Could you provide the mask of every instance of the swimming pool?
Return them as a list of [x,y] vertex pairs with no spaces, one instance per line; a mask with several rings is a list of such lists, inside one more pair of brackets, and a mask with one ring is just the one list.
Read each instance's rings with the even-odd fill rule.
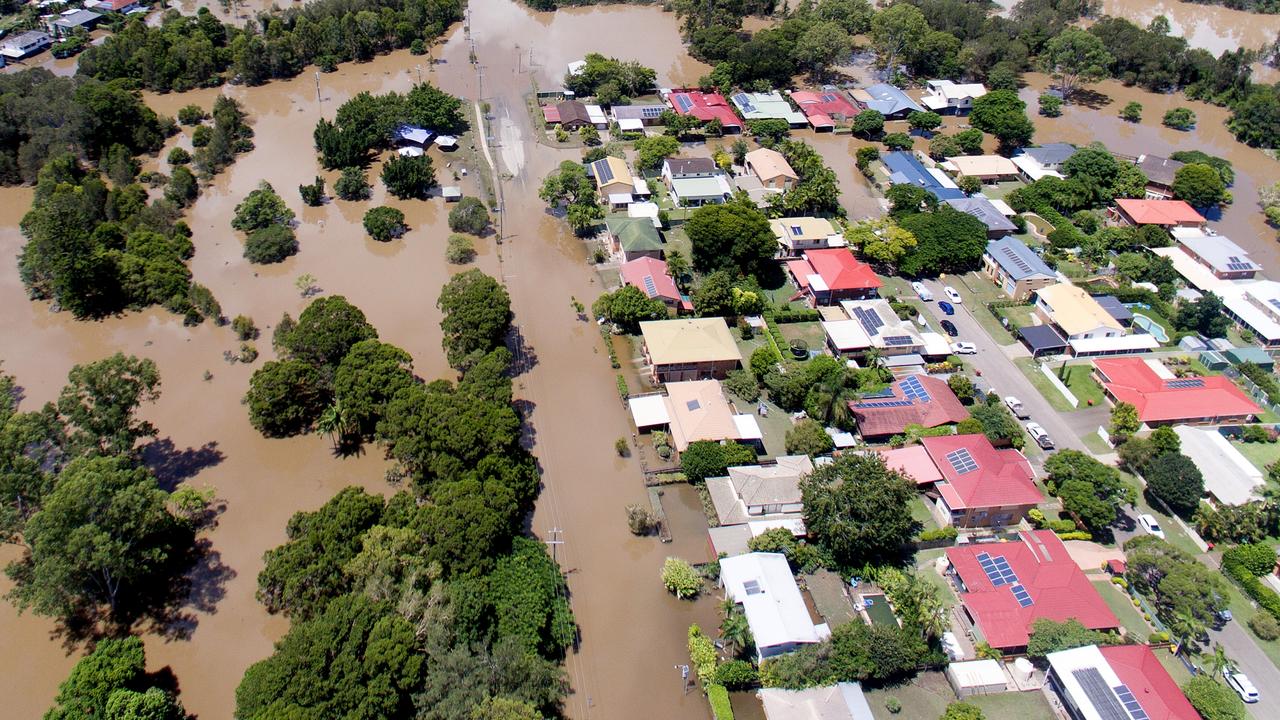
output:
[[[859,595],[860,600],[863,604],[863,609],[872,624],[897,626],[897,620],[889,605],[886,596],[882,594]],[[867,605],[868,600],[872,603]]]
[[1134,312],[1132,323],[1146,331],[1154,337],[1159,343],[1166,343],[1169,338],[1162,326],[1149,317],[1140,313]]

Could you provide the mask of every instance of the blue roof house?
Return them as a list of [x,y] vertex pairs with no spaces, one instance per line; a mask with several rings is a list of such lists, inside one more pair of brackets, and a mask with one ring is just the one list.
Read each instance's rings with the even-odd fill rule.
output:
[[940,201],[959,199],[967,197],[945,173],[939,169],[927,169],[912,153],[904,151],[894,151],[881,154],[881,160],[889,171],[891,184],[912,184],[923,188],[931,193]]

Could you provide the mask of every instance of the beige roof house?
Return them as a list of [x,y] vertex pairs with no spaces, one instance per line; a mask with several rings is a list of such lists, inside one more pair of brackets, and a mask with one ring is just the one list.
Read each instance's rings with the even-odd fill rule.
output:
[[631,171],[624,160],[611,156],[606,157],[592,163],[591,168],[597,188],[602,196],[607,199],[611,194],[630,194],[635,189]]
[[715,380],[695,380],[667,383],[666,403],[671,437],[677,451],[682,453],[692,443],[697,441],[760,440],[762,435],[752,415],[738,415],[723,393],[719,382]]
[[760,148],[745,154],[745,166],[748,171],[760,179],[764,186],[779,189],[788,189],[797,182],[798,176],[781,153],[767,148]]
[[947,162],[951,164],[959,175],[975,177],[986,180],[993,180],[1004,177],[1015,178],[1019,172],[1018,167],[1008,158],[996,155],[982,155],[980,156],[959,156],[946,158]]
[[[773,524],[779,521],[800,521],[803,509],[799,484],[800,478],[813,472],[813,463],[807,455],[779,456],[774,465],[754,465],[729,468],[727,477],[706,478],[706,485],[716,510],[721,526],[768,521]],[[803,525],[798,522],[786,523],[795,532],[803,533]]]
[[1126,331],[1120,322],[1116,319],[1083,289],[1069,283],[1059,283],[1036,291],[1036,308],[1049,320],[1060,327],[1071,339],[1094,336],[1115,336],[1124,335]]
[[859,683],[840,683],[833,686],[818,687],[801,690],[788,690],[777,688],[765,688],[758,692],[767,720],[874,720],[874,716]]
[[816,248],[824,248],[828,246],[828,238],[838,233],[832,222],[827,219],[811,217],[789,217],[770,220],[771,227],[780,246],[784,249],[793,252]]
[[725,319],[718,317],[650,321],[640,323],[641,332],[651,362],[656,365],[721,361],[742,361],[742,355],[731,335]]

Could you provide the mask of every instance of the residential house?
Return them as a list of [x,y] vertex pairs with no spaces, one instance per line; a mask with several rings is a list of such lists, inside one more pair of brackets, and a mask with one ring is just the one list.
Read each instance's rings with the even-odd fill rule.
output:
[[669,93],[666,98],[672,109],[679,115],[690,115],[705,123],[718,119],[726,132],[741,132],[742,122],[734,112],[725,98],[717,93],[706,93],[688,90],[678,90]]
[[780,553],[750,553],[720,560],[720,581],[726,597],[742,607],[755,643],[758,661],[794,651],[805,645],[816,644],[831,634],[825,623],[815,625],[784,555]]
[[607,233],[614,252],[622,255],[624,263],[643,257],[661,260],[663,255],[663,243],[659,232],[648,218],[616,217],[609,217],[605,220]]
[[740,92],[731,96],[731,100],[737,109],[742,118],[747,121],[773,119],[782,120],[792,127],[804,127],[807,122],[804,114],[795,110],[777,90],[766,93],[749,92]]
[[1067,143],[1051,143],[1036,147],[1026,147],[1012,157],[1012,161],[1019,169],[1023,178],[1030,183],[1045,177],[1052,177],[1063,178],[1060,170],[1063,164],[1076,152],[1077,148]]
[[686,158],[685,157],[667,158],[663,163],[662,178],[669,190],[672,201],[678,206],[695,207],[711,204],[722,204],[732,196],[732,190],[725,175],[711,158],[703,157]]
[[94,29],[104,16],[98,13],[82,9],[75,9],[66,11],[47,25],[54,38],[65,38],[79,31],[87,33]]
[[768,148],[759,148],[745,154],[745,169],[760,180],[764,187],[782,191],[790,190],[798,181],[798,176],[781,153]]
[[849,404],[855,419],[859,435],[867,442],[881,442],[903,433],[911,424],[928,428],[957,423],[969,417],[969,413],[944,381],[927,375],[910,375],[894,382],[887,391],[873,396],[865,395],[859,400]]
[[830,305],[846,300],[877,298],[879,288],[883,283],[869,266],[855,258],[849,248],[810,249],[801,253],[801,258],[786,261],[786,267],[811,306]]
[[645,202],[633,202],[627,206],[627,211],[628,217],[648,219],[655,229],[662,229],[661,208],[654,202],[647,201]]
[[1114,296],[1108,295],[1092,295],[1093,299],[1113,318],[1120,323],[1123,327],[1128,328],[1132,327],[1133,315],[1132,311]]
[[142,9],[139,0],[99,0],[95,3],[85,3],[85,6],[106,12],[131,13]]
[[1197,428],[1185,425],[1176,425],[1173,429],[1180,439],[1180,453],[1187,457],[1199,468],[1204,479],[1205,493],[1217,504],[1237,506],[1259,499],[1261,490],[1267,484],[1262,471],[1242,454],[1236,447],[1214,428]]
[[621,209],[632,202],[635,183],[632,173],[624,160],[611,156],[607,156],[588,164],[588,172],[593,178],[600,196],[612,209]]
[[1135,164],[1149,180],[1146,189],[1146,198],[1151,199],[1169,199],[1173,197],[1172,186],[1177,170],[1183,167],[1185,163],[1167,158],[1153,155],[1141,155]]
[[708,317],[642,322],[640,326],[643,342],[643,351],[653,379],[662,383],[713,378],[723,379],[729,371],[736,369],[742,364],[742,356],[723,317]]
[[804,251],[830,247],[834,244],[840,246],[845,246],[843,238],[830,220],[821,218],[807,217],[774,218],[770,223],[783,255],[793,257]]
[[1034,483],[1034,475],[1027,459],[1016,448],[997,449],[985,435],[970,434],[921,438],[921,444],[943,478],[934,484],[930,497],[936,495],[933,512],[940,524],[967,528],[992,526],[1001,527],[1016,525],[1025,519],[1029,511],[1045,499]]
[[636,287],[645,293],[648,298],[660,300],[670,309],[678,313],[692,311],[693,307],[689,297],[681,292],[670,275],[666,263],[653,257],[643,256],[624,263],[618,269],[623,284]]
[[874,720],[874,715],[860,685],[856,683],[843,682],[835,685],[797,690],[790,690],[778,688],[764,688],[756,692],[763,705],[766,720]]
[[1178,378],[1158,360],[1131,358],[1101,358],[1094,361],[1095,374],[1111,403],[1128,402],[1136,407],[1140,421],[1150,426],[1185,424],[1231,424],[1252,422],[1262,411],[1233,381],[1223,375],[1192,378]]
[[1051,529],[1019,532],[1016,541],[996,544],[973,544],[946,548],[947,567],[945,572],[959,593],[961,604],[958,616],[977,642],[985,642],[994,649],[1007,654],[1021,652],[1026,648],[1032,623],[1043,617],[1060,623],[1074,618],[1087,628],[1102,631],[1117,630],[1121,624],[1088,578],[1068,553],[1064,544]]
[[965,198],[967,196],[946,173],[939,168],[926,168],[910,151],[892,151],[881,154],[881,160],[889,174],[890,184],[911,184],[923,188],[932,194],[940,201]]
[[1070,346],[1068,342],[1053,325],[1031,325],[1016,329],[1016,334],[1031,352],[1032,357],[1065,354]]
[[732,181],[735,191],[746,193],[748,197],[758,208],[765,209],[770,207],[771,198],[775,195],[782,194],[782,190],[766,187],[756,176],[746,173],[733,176]]
[[902,90],[891,84],[882,83],[872,85],[866,88],[859,88],[851,91],[850,95],[861,108],[879,111],[887,119],[901,119],[906,117],[912,112],[925,110]]
[[[567,130],[577,130],[583,127],[596,126],[585,104],[576,100],[567,100],[559,103],[555,106],[555,122]],[[550,118],[544,113],[544,117],[550,122]]]
[[984,85],[980,83],[956,83],[950,80],[928,80],[926,93],[922,96],[921,103],[928,109],[935,112],[945,114],[963,114],[970,111],[974,100],[985,95],[987,91]]
[[430,145],[435,133],[428,129],[417,126],[405,124],[395,129],[396,144],[401,147],[409,147],[421,149]]
[[959,211],[969,214],[982,221],[987,227],[987,236],[992,239],[1006,236],[1017,231],[1017,226],[987,198],[980,196],[945,200],[946,204]]
[[821,323],[827,338],[827,343],[836,357],[851,356],[861,356],[873,349],[883,358],[892,358],[900,356],[917,356],[926,351],[927,341],[912,321],[900,319],[886,300],[880,299],[864,300],[846,300],[839,303],[847,319],[825,320]]
[[1149,646],[1140,644],[1106,646],[1091,645],[1050,653],[1046,657],[1049,666],[1045,682],[1059,698],[1067,717],[1073,720],[1200,720],[1200,716]]
[[833,131],[837,125],[849,123],[861,110],[847,99],[841,91],[833,87],[824,87],[821,92],[807,91],[791,91],[790,96],[805,115],[811,127],[816,131]]
[[9,60],[20,60],[38,53],[49,47],[53,43],[49,34],[37,31],[27,31],[6,38],[0,41],[0,55]]
[[983,258],[983,271],[989,278],[1014,300],[1024,301],[1037,291],[1057,283],[1056,273],[1026,244],[1010,236],[1006,236],[988,242]]
[[1103,308],[1098,303],[1095,299],[1082,289],[1070,283],[1063,282],[1041,288],[1035,291],[1036,298],[1035,311],[1045,322],[1053,324],[1060,328],[1069,340],[1103,337],[1118,337],[1126,334],[1125,328]]
[[1266,347],[1280,347],[1280,283],[1269,280],[1255,280],[1254,282],[1224,283],[1214,289],[1222,298],[1224,306],[1224,313],[1240,326],[1248,330]]
[[1004,181],[1017,179],[1020,171],[1016,165],[1008,158],[996,155],[980,155],[976,156],[957,156],[947,158],[944,166],[955,171],[959,177],[973,177],[979,179],[982,183],[992,184]]
[[669,108],[661,104],[637,104],[635,105],[615,105],[610,108],[610,114],[617,123],[622,131],[633,132],[642,131],[643,127],[658,124],[661,114]]
[[1219,280],[1245,280],[1254,278],[1262,268],[1249,258],[1248,252],[1224,236],[1207,234],[1198,228],[1174,227],[1171,232],[1177,243],[1190,258],[1206,268]]
[[815,466],[807,455],[778,456],[775,463],[766,465],[751,465],[728,468],[726,477],[706,478],[705,482],[721,527],[748,525],[760,532],[777,527],[787,527],[795,536],[804,536],[803,507],[799,485],[800,479],[812,472]]
[[1156,225],[1168,229],[1176,227],[1201,228],[1205,225],[1205,218],[1183,200],[1157,200],[1117,198],[1114,207],[1108,210],[1108,220],[1114,224],[1131,226]]

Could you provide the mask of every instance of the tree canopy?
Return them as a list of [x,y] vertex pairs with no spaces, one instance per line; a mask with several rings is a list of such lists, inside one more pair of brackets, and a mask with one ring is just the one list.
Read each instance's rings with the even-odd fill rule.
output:
[[1025,113],[1026,105],[1015,92],[1007,90],[996,90],[974,100],[970,116],[970,122],[974,128],[994,135],[999,141],[1002,152],[1009,153],[1015,149],[1029,143],[1034,133],[1034,126]]
[[1049,456],[1045,463],[1048,489],[1062,500],[1064,509],[1076,516],[1089,530],[1100,531],[1114,523],[1122,505],[1134,501],[1134,490],[1125,484],[1116,469],[1103,464],[1091,456],[1076,450],[1061,450]]
[[985,250],[987,241],[987,229],[984,223],[971,215],[954,209],[949,206],[943,206],[933,212],[919,212],[906,215],[898,220],[898,225],[916,239],[915,247],[906,251],[898,264],[899,271],[906,276],[935,275],[946,272],[961,272],[977,267]]
[[919,523],[911,517],[910,504],[915,493],[914,482],[898,471],[889,470],[881,458],[858,455],[844,455],[833,462],[819,467],[800,482],[806,527],[819,545],[829,550],[839,563],[849,566],[883,562],[897,557],[902,545],[910,540],[919,529]]
[[735,201],[728,203],[701,207],[691,213],[684,226],[692,246],[692,258],[695,269],[706,272],[723,269],[735,274],[760,276],[774,271],[773,257],[777,250],[777,243],[766,216],[752,205]]
[[181,704],[165,690],[150,685],[146,670],[145,650],[140,639],[134,635],[121,638],[106,638],[97,643],[92,652],[80,659],[72,669],[67,679],[61,683],[54,705],[45,715],[45,720],[89,720],[105,716],[125,720],[185,720],[187,715]]
[[509,296],[505,288],[491,277],[478,270],[474,269],[454,275],[442,289],[437,304],[444,315],[441,325],[444,335],[443,344],[451,367],[461,367],[473,353],[483,354],[503,344],[512,319]]

